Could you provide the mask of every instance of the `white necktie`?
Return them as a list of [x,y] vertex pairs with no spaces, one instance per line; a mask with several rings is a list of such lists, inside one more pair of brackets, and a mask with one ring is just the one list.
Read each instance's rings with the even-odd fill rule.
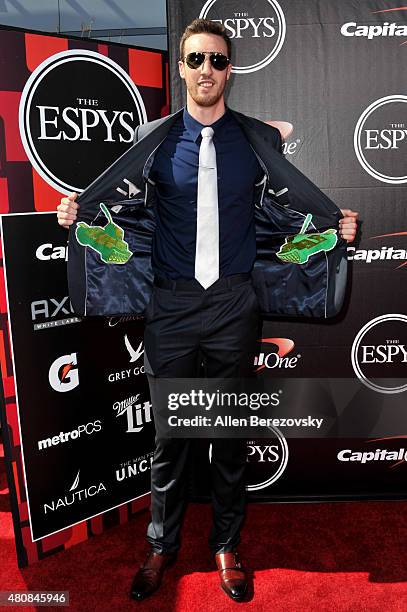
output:
[[206,127],[201,130],[202,140],[200,147],[199,158],[197,204],[197,228],[195,262],[195,277],[202,286],[206,289],[219,278],[219,230],[217,176],[216,151],[213,142],[214,130],[210,127]]

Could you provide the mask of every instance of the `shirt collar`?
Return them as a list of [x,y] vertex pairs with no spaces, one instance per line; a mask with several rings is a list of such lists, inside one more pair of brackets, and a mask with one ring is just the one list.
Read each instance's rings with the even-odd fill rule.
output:
[[227,107],[224,114],[215,122],[209,126],[205,126],[199,122],[190,115],[185,106],[183,113],[183,118],[185,127],[193,138],[194,142],[197,142],[201,135],[201,130],[205,127],[211,127],[214,131],[214,135],[218,136],[220,131],[226,123],[230,120],[231,116],[230,110]]

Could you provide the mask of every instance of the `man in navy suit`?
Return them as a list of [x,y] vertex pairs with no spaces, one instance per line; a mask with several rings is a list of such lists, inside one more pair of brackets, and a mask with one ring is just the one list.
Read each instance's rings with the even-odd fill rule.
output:
[[[172,124],[154,156],[149,178],[156,188],[156,226],[152,250],[152,264],[154,275],[153,295],[146,309],[145,364],[154,401],[154,386],[160,378],[194,378],[203,366],[208,377],[245,377],[251,375],[259,330],[259,305],[250,277],[256,255],[256,237],[254,213],[254,190],[263,181],[264,169],[233,113],[225,106],[224,91],[232,69],[230,61],[231,43],[222,24],[204,20],[196,20],[186,28],[180,43],[179,72],[187,87],[187,105]],[[152,519],[146,536],[152,546],[147,559],[134,578],[130,597],[140,600],[154,592],[160,585],[165,568],[174,561],[180,542],[180,531],[185,499],[185,468],[187,464],[189,440],[157,439],[152,471]],[[234,600],[243,600],[247,591],[247,578],[236,551],[244,514],[244,469],[246,461],[245,445],[242,440],[214,441],[212,453],[213,527],[209,541],[219,572],[222,589]],[[78,208],[76,193],[62,199],[58,209],[58,221],[65,228],[75,222]],[[338,232],[345,241],[352,241],[355,237],[357,212],[343,210]],[[277,129],[269,127],[269,146],[281,152],[281,136]],[[204,164],[213,172],[202,179],[201,169]]]

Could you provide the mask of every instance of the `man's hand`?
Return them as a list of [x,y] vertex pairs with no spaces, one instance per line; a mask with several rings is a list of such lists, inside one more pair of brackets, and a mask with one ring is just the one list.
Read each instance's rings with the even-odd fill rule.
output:
[[79,206],[75,201],[78,195],[75,191],[67,197],[62,198],[60,203],[57,207],[57,215],[58,223],[62,226],[68,229],[73,223],[76,219]]
[[341,237],[348,242],[352,242],[355,237],[357,229],[357,218],[359,213],[355,212],[350,209],[341,209],[341,213],[343,214],[343,218],[339,222],[339,233]]

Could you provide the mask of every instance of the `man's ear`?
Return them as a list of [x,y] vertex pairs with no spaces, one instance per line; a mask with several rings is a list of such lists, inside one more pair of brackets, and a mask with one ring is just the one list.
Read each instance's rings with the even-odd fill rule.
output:
[[232,66],[230,63],[227,68],[227,80],[229,80],[232,70]]
[[184,62],[180,60],[178,62],[179,73],[181,78],[184,79],[185,79],[185,69]]

